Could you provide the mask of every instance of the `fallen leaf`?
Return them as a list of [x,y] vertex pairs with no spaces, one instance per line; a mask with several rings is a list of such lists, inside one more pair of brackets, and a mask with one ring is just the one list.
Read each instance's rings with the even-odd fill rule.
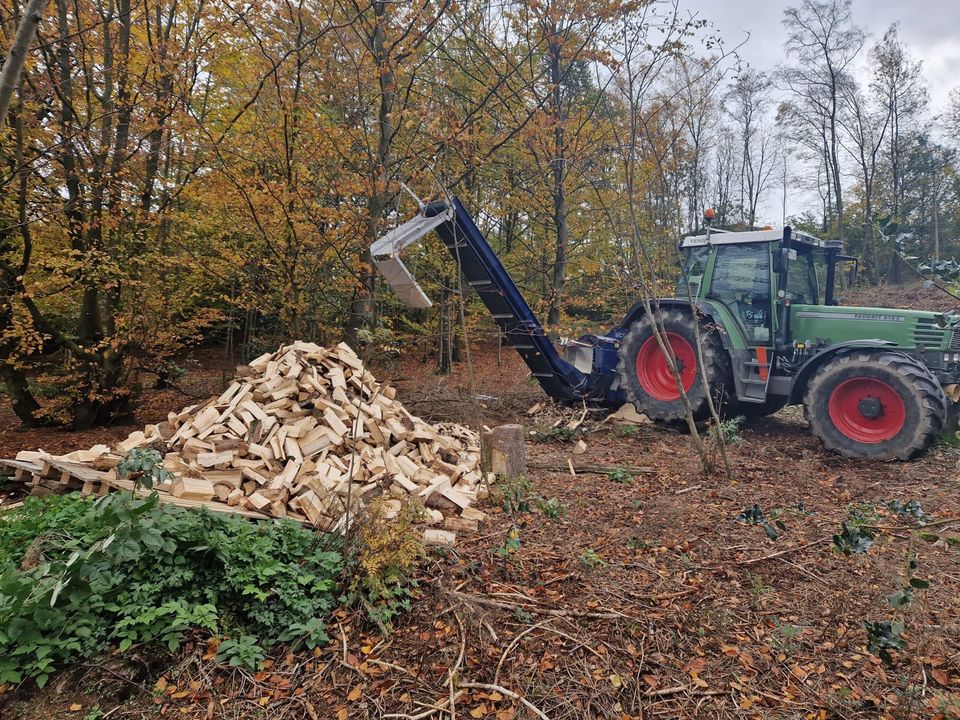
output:
[[82,705],[80,704],[70,704],[69,711],[74,712],[82,710]]
[[351,690],[347,696],[347,700],[351,702],[358,700],[361,696],[365,685],[364,683],[360,683]]

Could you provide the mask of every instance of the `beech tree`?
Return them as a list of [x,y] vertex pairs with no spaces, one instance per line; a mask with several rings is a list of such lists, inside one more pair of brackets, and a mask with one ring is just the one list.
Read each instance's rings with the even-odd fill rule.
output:
[[841,113],[845,94],[849,92],[849,69],[865,42],[865,33],[852,22],[850,0],[804,0],[799,6],[788,8],[784,14],[784,25],[787,31],[786,51],[794,63],[781,69],[779,77],[793,97],[787,104],[787,110],[783,115],[799,126],[813,130],[822,137],[824,158],[830,176],[839,240],[844,241],[845,226],[841,161]]

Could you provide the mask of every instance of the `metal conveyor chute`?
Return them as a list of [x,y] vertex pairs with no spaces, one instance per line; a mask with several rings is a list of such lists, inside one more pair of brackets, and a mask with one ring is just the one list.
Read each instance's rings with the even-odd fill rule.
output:
[[407,305],[416,308],[430,308],[432,303],[399,257],[401,251],[443,223],[453,219],[454,214],[452,208],[439,214],[430,217],[421,214],[394,229],[371,245],[370,250],[374,265],[394,291],[399,299]]

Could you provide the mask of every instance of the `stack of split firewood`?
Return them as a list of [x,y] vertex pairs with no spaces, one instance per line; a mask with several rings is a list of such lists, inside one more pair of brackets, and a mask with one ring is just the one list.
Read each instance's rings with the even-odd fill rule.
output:
[[[262,356],[240,369],[239,377],[218,398],[168,415],[167,421],[138,430],[112,449],[102,445],[63,456],[52,456],[41,451],[20,453],[15,461],[1,461],[21,479],[31,481],[37,494],[74,489],[102,495],[111,488],[134,488],[133,480],[118,473],[117,465],[131,450],[151,448],[159,451],[170,477],[157,488],[163,500],[189,506],[203,504],[214,510],[259,516],[288,517],[331,531],[342,531],[353,516],[374,498],[383,496],[387,516],[398,513],[403,496],[417,496],[427,508],[428,523],[452,530],[473,528],[484,515],[472,507],[483,490],[478,436],[466,427],[450,424],[431,425],[410,414],[396,398],[394,388],[377,382],[348,344],[326,348],[299,341]],[[452,544],[453,534],[438,528],[427,531],[428,541]]]

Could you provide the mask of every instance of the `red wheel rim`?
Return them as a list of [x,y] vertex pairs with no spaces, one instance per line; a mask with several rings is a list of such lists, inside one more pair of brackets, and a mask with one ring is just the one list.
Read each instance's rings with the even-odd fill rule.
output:
[[846,436],[858,442],[876,444],[895,437],[903,428],[906,417],[905,405],[899,394],[887,383],[873,378],[859,377],[847,380],[839,384],[833,391],[829,400],[829,412],[831,419],[838,430]]
[[[642,345],[636,359],[636,369],[638,381],[645,392],[657,401],[671,401],[679,399],[680,394],[666,358],[662,352],[655,336],[651,336]],[[664,341],[672,351],[678,365],[682,387],[688,392],[696,378],[697,367],[694,349],[684,337],[676,333],[668,332],[664,334]]]

